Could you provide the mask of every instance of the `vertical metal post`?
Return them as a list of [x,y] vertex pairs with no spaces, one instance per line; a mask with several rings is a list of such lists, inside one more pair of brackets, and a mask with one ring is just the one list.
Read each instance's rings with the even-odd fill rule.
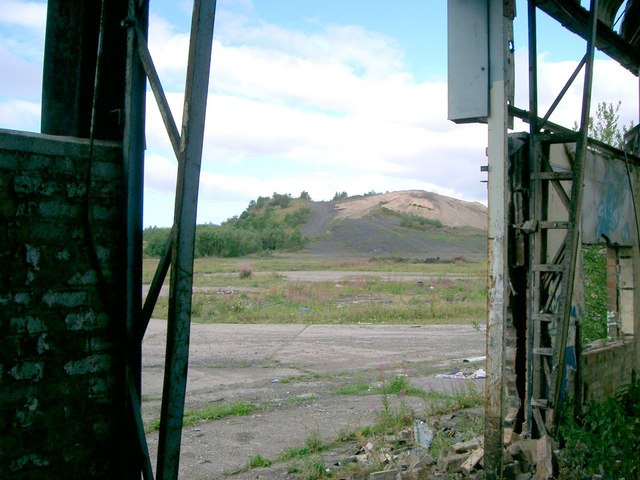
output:
[[[538,109],[537,86],[537,37],[536,0],[528,0],[528,48],[529,70],[529,123],[530,127],[529,150],[529,172],[536,172],[536,161],[539,147],[538,142]],[[527,336],[527,389],[526,396],[527,400],[526,409],[526,429],[530,435],[533,430],[533,414],[532,401],[534,393],[534,384],[536,380],[536,375],[534,365],[535,359],[533,354],[534,350],[534,342],[537,326],[534,319],[533,310],[539,302],[529,296],[529,306]],[[541,195],[539,188],[530,188],[530,211],[533,216],[540,211]],[[529,289],[532,295],[540,295],[539,288],[539,276],[534,272],[530,274]],[[541,263],[539,249],[530,248],[531,255],[535,255],[538,257],[529,261],[529,266]],[[532,175],[532,182],[541,182]]]
[[[126,302],[125,339],[127,368],[125,369],[126,383],[134,386],[139,397],[141,389],[141,342],[136,338],[137,322],[140,315],[142,298],[142,258],[143,194],[145,135],[145,117],[146,77],[137,53],[135,28],[127,31],[127,50],[125,104],[125,124],[123,142],[123,151],[126,192],[126,280],[124,285]],[[142,2],[140,9],[136,8],[137,1],[130,0],[128,13],[129,19],[136,19],[142,29],[146,30],[148,23],[148,2]],[[130,469],[128,475],[132,478],[139,478],[141,467],[141,456],[136,445],[128,449],[130,457],[126,459]],[[133,442],[136,437],[134,428],[128,438]],[[135,401],[129,400],[129,411],[133,411]]]
[[163,479],[176,479],[178,475],[181,437],[188,364],[194,243],[198,192],[211,55],[216,1],[194,0],[182,129],[174,222],[174,233],[168,317],[167,343],[158,453],[157,477]]
[[505,337],[508,297],[507,255],[508,175],[508,148],[507,143],[509,75],[509,43],[512,39],[508,37],[510,19],[506,15],[504,0],[489,0],[489,76],[488,158],[489,164],[488,180],[489,192],[488,204],[489,208],[488,243],[489,269],[489,308],[487,326],[487,373],[485,411],[485,470],[487,479],[501,478],[503,458],[503,424],[505,404],[504,392]]
[[566,289],[563,293],[563,303],[562,322],[554,351],[554,364],[557,368],[552,385],[553,393],[553,414],[554,426],[558,425],[561,412],[561,388],[565,365],[566,347],[571,314],[571,308],[575,275],[576,261],[580,237],[580,220],[582,200],[584,169],[584,164],[588,143],[588,126],[590,111],[593,77],[593,71],[595,44],[597,32],[598,6],[598,0],[591,0],[590,9],[591,32],[587,42],[587,59],[585,69],[585,74],[580,128],[573,168],[573,180],[571,188],[572,207],[569,213],[569,228],[567,234],[567,239],[570,249],[564,272],[566,276]]

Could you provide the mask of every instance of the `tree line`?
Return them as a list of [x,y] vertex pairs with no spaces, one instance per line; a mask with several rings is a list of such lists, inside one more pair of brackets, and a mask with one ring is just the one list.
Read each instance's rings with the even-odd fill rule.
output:
[[[296,251],[302,249],[308,242],[308,238],[302,235],[300,228],[307,220],[311,212],[310,198],[307,192],[302,192],[299,198],[294,198],[289,194],[274,193],[273,196],[259,197],[256,201],[252,200],[240,216],[231,217],[220,225],[206,224],[196,226],[195,257],[217,256],[222,257],[234,257],[263,252],[279,250]],[[149,227],[143,231],[144,254],[148,256],[162,256],[166,247],[171,228]]]

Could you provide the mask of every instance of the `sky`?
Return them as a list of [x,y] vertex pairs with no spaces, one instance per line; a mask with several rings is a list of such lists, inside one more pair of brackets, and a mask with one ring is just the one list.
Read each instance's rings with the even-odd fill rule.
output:
[[[198,210],[198,223],[219,223],[242,212],[252,199],[277,193],[298,196],[304,190],[315,200],[330,200],[337,191],[352,194],[418,189],[487,204],[486,175],[479,168],[486,164],[487,126],[478,124],[457,125],[447,119],[447,0],[218,0],[217,5]],[[0,0],[0,128],[39,132],[46,1]],[[178,125],[181,118],[191,15],[191,1],[151,0],[149,47]],[[177,165],[154,100],[149,89],[146,135],[144,226],[168,226],[172,225]],[[538,54],[540,111],[549,106],[585,52],[585,43],[540,12]],[[638,79],[600,53],[596,57],[592,113],[597,102],[621,103],[620,124],[638,123]],[[518,0],[515,27],[516,106],[528,110],[526,2]],[[580,117],[581,80],[571,89],[550,120],[569,127]],[[527,126],[517,122],[514,130],[526,130]]]

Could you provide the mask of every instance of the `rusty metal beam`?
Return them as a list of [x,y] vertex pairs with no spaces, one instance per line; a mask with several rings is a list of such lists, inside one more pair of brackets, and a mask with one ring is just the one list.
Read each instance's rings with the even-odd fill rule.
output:
[[[133,385],[135,392],[135,398],[128,396],[129,409],[137,416],[135,399],[139,402],[141,391],[141,343],[136,336],[141,309],[142,261],[143,192],[145,135],[146,79],[144,72],[135,52],[137,39],[133,28],[126,31],[127,37],[126,87],[124,104],[125,118],[123,145],[123,154],[126,188],[126,234],[125,313],[127,367],[124,373],[127,385]],[[139,478],[141,470],[147,462],[141,463],[144,454],[137,449],[131,448],[127,462],[129,478]],[[148,27],[148,2],[144,2],[139,10],[131,0],[129,4],[128,17],[135,20],[144,30]]]
[[[594,46],[619,63],[637,77],[640,72],[640,50],[615,33],[612,29],[602,22],[597,21],[597,35]],[[539,3],[538,7],[547,14],[561,23],[564,27],[588,41],[591,36],[591,26],[589,12],[582,7],[579,2],[572,0],[552,0]]]
[[570,320],[577,254],[579,249],[580,229],[580,220],[583,191],[584,163],[588,144],[588,127],[590,112],[593,78],[593,68],[596,38],[598,0],[591,0],[590,6],[591,24],[591,34],[588,38],[587,45],[587,59],[586,63],[580,129],[573,166],[574,179],[572,183],[571,191],[572,207],[569,213],[569,227],[567,234],[568,248],[565,271],[566,278],[564,291],[560,294],[563,307],[561,321],[554,349],[553,365],[556,369],[555,374],[552,378],[553,425],[554,429],[558,424],[562,408],[561,397],[562,380],[565,369],[565,356]]
[[139,26],[136,26],[137,35],[139,39],[138,44],[138,50],[142,64],[146,73],[153,92],[162,118],[176,157],[179,157],[180,137],[165,94],[150,53],[147,47],[146,35]]
[[157,476],[162,479],[174,479],[178,478],[181,436],[188,366],[194,244],[199,180],[203,142],[216,1],[196,0],[194,1],[184,106],[174,221],[172,259],[169,301],[167,342],[157,466]]

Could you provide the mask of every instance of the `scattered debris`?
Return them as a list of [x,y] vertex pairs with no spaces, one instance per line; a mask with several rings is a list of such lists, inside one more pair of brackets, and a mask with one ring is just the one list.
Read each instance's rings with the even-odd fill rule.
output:
[[468,475],[472,472],[483,458],[484,456],[484,447],[479,447],[472,451],[468,458],[465,460],[461,466],[461,470],[463,474]]
[[484,369],[480,368],[471,373],[467,373],[467,374],[463,372],[458,369],[454,369],[451,373],[447,374],[440,374],[434,375],[438,378],[457,379],[479,379],[486,378],[486,372]]
[[471,357],[463,359],[463,362],[472,363],[486,362],[486,356],[478,356],[476,357]]
[[432,429],[428,428],[423,420],[414,420],[413,431],[414,443],[421,448],[427,450],[430,446],[433,440],[434,433]]

